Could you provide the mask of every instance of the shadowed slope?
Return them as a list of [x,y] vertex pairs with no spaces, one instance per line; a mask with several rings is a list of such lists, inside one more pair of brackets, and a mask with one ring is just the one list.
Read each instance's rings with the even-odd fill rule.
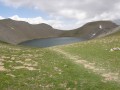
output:
[[32,25],[26,22],[20,21],[14,21],[10,19],[5,19],[7,20],[1,20],[0,23],[0,33],[1,31],[0,36],[0,40],[13,44],[17,44],[24,41],[29,40],[35,39],[38,38],[43,38],[56,37],[57,33],[56,32],[58,31],[56,31],[50,26],[46,24],[42,24]]
[[61,30],[57,30],[48,25],[43,23],[41,24],[39,24],[33,25],[23,21],[16,21],[9,19],[3,19],[5,20],[0,20],[0,40],[8,43],[14,44],[18,44],[25,41],[30,40],[43,38],[58,37],[81,37],[85,39],[91,39],[96,37],[102,34],[103,34],[114,31],[114,27],[115,28],[119,26],[115,24],[110,21],[101,21],[91,22],[86,24],[82,27],[74,30],[65,31]]

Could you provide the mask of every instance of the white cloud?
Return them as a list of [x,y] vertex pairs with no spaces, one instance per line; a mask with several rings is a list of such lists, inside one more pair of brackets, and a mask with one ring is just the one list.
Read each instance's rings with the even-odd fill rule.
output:
[[120,12],[120,0],[98,0],[100,1],[96,0],[70,0],[72,1],[68,0],[49,0],[51,1],[45,0],[0,0],[1,1],[7,5],[10,6],[17,7],[15,8],[22,7],[29,7],[40,10],[43,10],[51,14],[60,15],[67,18],[83,19],[86,18],[93,18],[102,14],[106,12],[111,12],[115,11],[115,13],[118,12]]
[[[52,19],[48,20],[43,19],[42,17],[30,18],[20,18],[20,20],[24,20],[29,22],[32,23],[47,23],[51,25],[56,28],[65,29],[70,29],[79,27],[85,23],[89,21],[102,20],[109,20],[120,19],[120,0],[49,0],[51,1],[45,0],[0,0],[2,2],[6,5],[12,7],[10,6],[17,8],[22,7],[33,8],[38,10],[42,10],[46,12],[50,15],[52,15]],[[70,23],[69,21],[72,20],[76,20],[76,23]],[[69,19],[69,20],[67,23],[65,19]],[[62,19],[60,18],[58,17],[62,17]],[[16,19],[18,19],[17,17]],[[15,16],[14,17],[15,19]]]
[[5,19],[1,16],[0,15],[0,20],[3,19]]
[[15,16],[8,17],[14,20],[23,21],[25,21],[31,24],[36,24],[45,23],[52,26],[54,28],[64,30],[68,30],[77,28],[81,26],[82,25],[84,24],[82,23],[73,23],[75,24],[71,23],[67,23],[63,21],[59,18],[55,17],[58,19],[49,19],[51,20],[43,19],[42,17],[28,18],[22,18],[17,15],[13,15]]
[[72,9],[74,10],[70,9],[72,10],[68,9],[63,9],[65,10],[60,10],[59,13],[61,15],[68,18],[75,19],[79,20],[87,18],[86,17],[86,13],[85,12],[81,12],[78,10],[76,10]]
[[[17,16],[19,15],[13,15],[15,16],[7,17],[13,20],[19,21],[23,21],[27,22],[31,24],[36,24],[45,23],[52,26],[54,28],[63,30],[67,30],[76,28],[75,25],[68,24],[64,24],[66,23],[62,21],[58,18],[56,19],[49,19],[51,20],[43,19],[42,17],[28,18],[24,18]],[[6,19],[4,17],[0,16],[0,20],[2,19]]]
[[41,17],[29,18],[22,18],[17,15],[13,15],[15,16],[8,17],[14,20],[23,21],[29,22],[31,24],[37,24],[42,23],[46,23],[46,21]]
[[60,29],[64,28],[62,26],[62,22],[58,20],[47,20],[42,18],[42,17],[28,18],[22,18],[17,15],[13,15],[15,16],[8,17],[14,20],[23,21],[25,21],[31,24],[36,24],[45,23],[50,25],[55,28],[62,28]]

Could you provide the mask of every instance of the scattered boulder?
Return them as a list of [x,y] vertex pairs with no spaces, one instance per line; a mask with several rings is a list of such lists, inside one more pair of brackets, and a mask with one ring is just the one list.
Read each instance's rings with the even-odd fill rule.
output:
[[111,48],[110,50],[111,52],[116,51],[120,51],[120,48],[118,47],[114,48]]

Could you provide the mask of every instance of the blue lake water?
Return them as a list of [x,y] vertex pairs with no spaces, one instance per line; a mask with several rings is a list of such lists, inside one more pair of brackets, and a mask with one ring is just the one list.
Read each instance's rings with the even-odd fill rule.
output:
[[49,47],[53,46],[62,45],[74,43],[83,41],[85,40],[81,38],[71,37],[62,37],[58,38],[53,38],[41,39],[37,39],[24,42],[19,45],[21,45],[33,47]]

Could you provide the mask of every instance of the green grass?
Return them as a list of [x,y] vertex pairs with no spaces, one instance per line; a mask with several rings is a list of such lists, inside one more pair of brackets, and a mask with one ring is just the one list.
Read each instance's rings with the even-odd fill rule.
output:
[[91,62],[96,62],[96,64],[101,65],[103,67],[110,69],[114,71],[116,71],[120,72],[120,51],[116,51],[110,52],[110,49],[116,47],[114,48],[119,47],[120,49],[120,33],[118,33],[102,38],[93,40],[85,42],[73,44],[67,46],[59,47],[62,49],[67,52],[71,53],[71,54],[80,56],[81,58]]
[[[3,65],[6,70],[2,71],[0,71],[0,90],[120,90],[120,83],[112,81],[110,81],[104,82],[103,80],[104,78],[98,74],[95,73],[90,70],[85,68],[81,65],[75,63],[71,60],[63,55],[64,54],[57,53],[51,49],[47,48],[46,49],[36,48],[30,48],[17,46],[13,46],[5,43],[0,42],[0,63],[5,64]],[[66,52],[68,52],[74,56],[75,55],[79,56],[82,59],[86,60],[90,62],[95,62],[97,66],[101,66],[112,71],[116,72],[120,71],[119,69],[120,67],[120,51],[109,52],[110,49],[114,47],[120,47],[120,38],[119,34],[111,36],[86,42],[78,43],[64,46],[54,47],[52,48],[58,48],[65,51]]]

